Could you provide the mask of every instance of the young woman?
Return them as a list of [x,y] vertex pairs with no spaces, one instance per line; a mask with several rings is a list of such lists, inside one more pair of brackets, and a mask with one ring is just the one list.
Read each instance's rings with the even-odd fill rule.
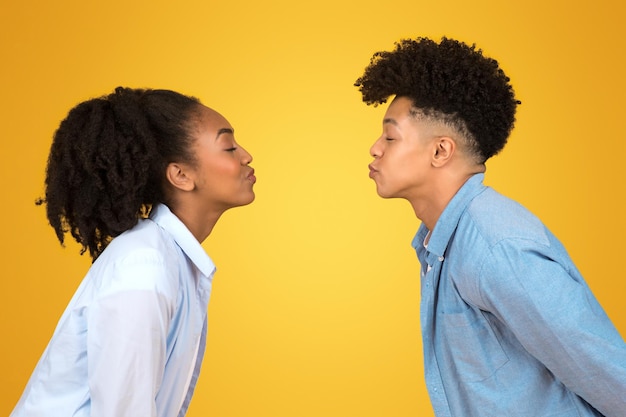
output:
[[225,118],[196,99],[172,91],[117,88],[113,94],[81,103],[71,110],[55,134],[47,166],[45,198],[38,203],[46,204],[47,216],[61,243],[68,232],[89,252],[94,262],[61,318],[52,338],[11,416],[181,416],[185,414],[195,386],[203,356],[207,326],[207,308],[215,266],[200,244],[207,237],[222,214],[230,208],[251,203],[254,199],[255,172],[249,165],[253,158],[235,141],[233,128]]

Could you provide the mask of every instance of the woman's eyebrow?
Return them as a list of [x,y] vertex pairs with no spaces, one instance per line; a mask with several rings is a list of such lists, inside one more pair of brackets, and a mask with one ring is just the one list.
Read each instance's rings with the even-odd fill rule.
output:
[[215,140],[216,138],[216,140],[223,134],[229,134],[234,135],[234,129],[230,128],[222,128],[218,130]]

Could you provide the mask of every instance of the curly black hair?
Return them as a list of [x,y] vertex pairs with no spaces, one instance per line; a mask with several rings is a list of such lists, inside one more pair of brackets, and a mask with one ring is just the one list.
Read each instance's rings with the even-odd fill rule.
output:
[[419,37],[415,40],[405,39],[395,43],[395,50],[376,52],[362,75],[355,83],[361,93],[365,103],[375,106],[386,102],[390,96],[410,98],[418,112],[451,125],[464,134],[471,151],[481,164],[504,148],[515,121],[516,106],[521,103],[515,96],[510,81],[496,60],[483,56],[482,50],[458,41],[444,37],[438,43],[428,38]]
[[47,218],[62,245],[68,231],[82,247],[81,254],[88,251],[94,262],[113,238],[136,225],[139,219],[147,217],[153,205],[166,200],[163,186],[165,169],[170,162],[195,161],[191,150],[193,123],[200,110],[200,100],[168,90],[135,89],[119,87],[109,95],[84,101],[71,109],[54,134],[46,168],[45,197],[37,200],[37,204],[46,204]]

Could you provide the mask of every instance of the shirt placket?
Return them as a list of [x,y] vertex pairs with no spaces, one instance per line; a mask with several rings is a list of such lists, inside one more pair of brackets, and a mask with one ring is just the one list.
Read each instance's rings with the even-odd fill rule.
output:
[[196,293],[195,308],[197,317],[203,317],[203,319],[197,321],[194,331],[197,345],[195,359],[193,362],[193,367],[190,371],[190,376],[180,410],[178,417],[185,416],[195,389],[199,375],[201,366],[203,359],[205,350],[207,329],[207,316],[206,316],[211,287],[211,281],[205,277],[199,276],[197,277],[198,286]]
[[435,412],[438,417],[451,417],[451,414],[445,393],[434,348],[434,334],[435,316],[437,301],[437,290],[444,258],[427,251],[424,262],[421,269],[421,303],[420,314],[422,333],[427,389]]

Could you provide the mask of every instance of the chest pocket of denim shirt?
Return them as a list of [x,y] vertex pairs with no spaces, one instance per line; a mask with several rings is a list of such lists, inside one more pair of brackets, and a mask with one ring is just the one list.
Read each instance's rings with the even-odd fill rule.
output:
[[486,380],[493,376],[497,370],[506,364],[509,360],[489,320],[482,311],[466,304],[456,295],[454,300],[440,298],[437,310],[437,321],[436,328],[438,350],[443,356],[439,367],[446,369],[446,372],[462,381],[469,382],[477,382]]

